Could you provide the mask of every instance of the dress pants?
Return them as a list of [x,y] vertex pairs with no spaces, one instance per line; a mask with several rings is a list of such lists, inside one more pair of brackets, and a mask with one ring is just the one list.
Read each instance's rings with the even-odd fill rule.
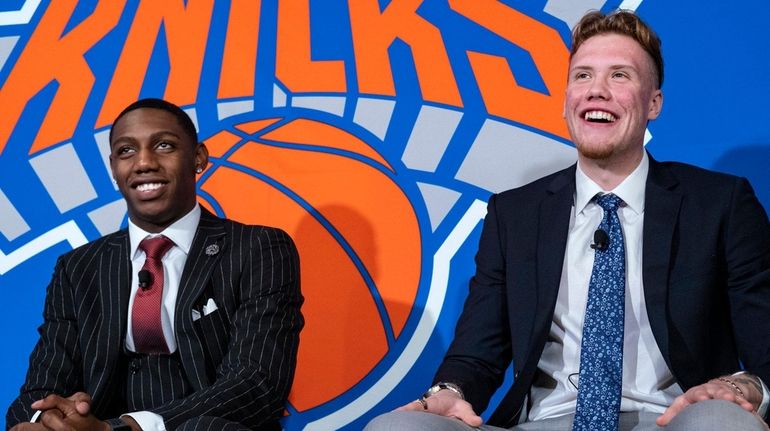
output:
[[[704,431],[761,431],[766,430],[764,423],[755,416],[747,412],[734,403],[718,400],[710,400],[700,402],[686,408],[666,427],[658,427],[654,422],[660,414],[641,412],[622,412],[620,416],[619,431],[689,431],[693,430]],[[390,412],[377,417],[368,424],[364,431],[471,431],[475,430],[488,431],[571,431],[574,414],[556,418],[524,423],[508,429],[485,425],[478,428],[471,427],[456,419],[420,412]]]

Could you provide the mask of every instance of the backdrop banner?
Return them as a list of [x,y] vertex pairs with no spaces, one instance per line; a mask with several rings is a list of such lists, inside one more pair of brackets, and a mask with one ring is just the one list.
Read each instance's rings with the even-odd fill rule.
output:
[[427,386],[449,343],[475,267],[473,260],[489,194],[521,185],[574,163],[576,154],[562,117],[571,28],[587,10],[635,9],[661,36],[666,67],[663,116],[648,126],[647,147],[658,160],[677,160],[749,177],[765,207],[770,207],[770,110],[769,1],[564,0],[6,0],[0,2],[0,288],[3,300],[0,326],[5,354],[0,356],[0,419],[22,383],[41,319],[45,291],[58,255],[127,225],[126,207],[110,174],[108,134],[112,119],[129,103],[141,97],[165,97],[189,112],[210,152],[210,164],[197,180],[201,205],[221,216],[249,223],[279,226],[291,234],[299,248],[307,325],[302,334],[297,371],[283,424],[287,430],[360,430],[372,417],[416,398]]

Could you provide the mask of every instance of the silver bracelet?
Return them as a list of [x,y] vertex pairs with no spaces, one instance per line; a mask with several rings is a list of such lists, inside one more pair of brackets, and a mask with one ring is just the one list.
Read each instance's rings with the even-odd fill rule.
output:
[[463,393],[459,386],[453,383],[444,382],[440,382],[433,386],[423,393],[420,399],[424,400],[442,390],[448,390],[454,393],[460,397],[460,399],[465,400],[464,394]]

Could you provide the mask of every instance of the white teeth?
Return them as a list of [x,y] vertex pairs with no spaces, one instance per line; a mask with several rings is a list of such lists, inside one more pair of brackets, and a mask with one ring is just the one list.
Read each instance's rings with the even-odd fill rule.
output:
[[601,120],[609,122],[615,122],[615,117],[611,113],[602,111],[589,111],[585,113],[584,120]]
[[160,183],[144,183],[146,184],[141,184],[136,187],[137,190],[141,192],[152,191],[150,190],[155,190],[161,187],[163,185]]

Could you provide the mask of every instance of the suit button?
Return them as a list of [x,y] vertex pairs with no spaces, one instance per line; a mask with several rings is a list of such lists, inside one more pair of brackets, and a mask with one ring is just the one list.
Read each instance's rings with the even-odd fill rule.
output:
[[129,367],[131,374],[136,374],[141,368],[141,364],[139,360],[135,359],[130,362],[130,363]]

